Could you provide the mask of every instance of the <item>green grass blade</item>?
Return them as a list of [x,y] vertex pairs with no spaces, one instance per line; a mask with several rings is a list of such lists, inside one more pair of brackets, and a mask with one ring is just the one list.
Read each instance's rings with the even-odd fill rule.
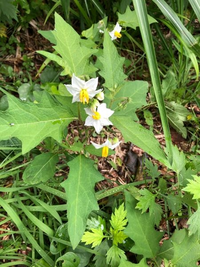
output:
[[195,13],[199,21],[200,21],[200,0],[189,0],[190,3],[193,9],[193,10]]
[[[7,204],[1,197],[0,200],[0,204],[3,208],[8,214],[11,218],[13,222],[14,222],[21,233],[23,239],[26,240],[26,237],[32,245],[33,247],[40,255],[50,266],[54,266],[54,262],[53,261],[47,254],[39,245],[32,235],[30,234],[28,230],[25,226],[21,220],[18,215],[9,204]],[[7,266],[9,266],[8,264]]]
[[57,220],[58,220],[59,223],[62,223],[61,219],[59,215],[55,209],[51,206],[47,204],[39,199],[35,197],[30,195],[28,192],[24,191],[21,192],[29,196],[30,199],[35,203],[35,202],[39,204],[39,205],[45,209],[43,210],[49,213]]
[[172,163],[172,147],[171,136],[168,122],[166,112],[163,96],[162,91],[160,78],[156,59],[155,50],[152,38],[152,36],[148,20],[147,13],[146,4],[144,0],[133,0],[133,3],[136,11],[140,29],[146,53],[147,58],[153,86],[155,95],[159,110],[162,124],[165,137],[166,144],[168,155],[169,162]]
[[35,225],[49,236],[53,236],[54,232],[53,230],[41,221],[27,209],[25,205],[23,204],[18,196],[14,197],[18,200],[19,206],[19,207],[29,219],[34,225],[35,223]]

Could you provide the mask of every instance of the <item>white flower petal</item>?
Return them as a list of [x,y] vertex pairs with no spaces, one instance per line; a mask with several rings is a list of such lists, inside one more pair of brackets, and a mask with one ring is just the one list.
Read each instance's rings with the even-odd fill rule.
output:
[[114,28],[114,31],[118,31],[116,32],[120,33],[122,28],[119,24],[118,22],[117,22]]
[[101,120],[94,120],[94,124],[93,125],[95,129],[96,133],[98,133],[99,134],[103,128],[103,126],[100,121]]
[[94,115],[94,112],[89,108],[84,108],[85,111],[87,115],[92,116]]
[[78,93],[79,92],[80,92],[79,88],[74,87],[71,85],[67,85],[69,84],[65,85],[65,86],[69,92],[69,93],[73,95]]
[[115,143],[117,144],[111,145],[112,146],[108,148],[113,149],[114,149],[118,146],[120,146],[118,145],[122,142],[121,141],[119,142]]
[[85,121],[85,124],[83,125],[88,126],[93,126],[94,124],[94,119],[90,116],[88,116]]
[[80,94],[78,93],[73,95],[72,103],[76,102],[80,102]]
[[76,77],[73,73],[72,80],[72,86],[78,88],[79,88],[79,90],[86,88],[85,87],[85,81],[80,79],[81,78]]
[[97,149],[99,149],[103,147],[104,145],[105,144],[100,145],[95,143],[91,141],[92,145]]
[[89,80],[85,83],[85,89],[87,89],[88,93],[91,91],[95,91],[97,87],[98,83],[98,76],[97,78],[93,78]]
[[113,125],[111,121],[106,118],[101,118],[100,120],[102,125],[105,126]]

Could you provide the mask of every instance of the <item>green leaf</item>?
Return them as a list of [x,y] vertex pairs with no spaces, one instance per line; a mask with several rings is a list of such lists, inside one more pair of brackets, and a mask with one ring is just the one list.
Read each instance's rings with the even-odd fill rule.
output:
[[160,146],[159,142],[158,141],[154,136],[152,132],[146,129],[141,125],[133,121],[131,117],[126,116],[117,116],[113,115],[111,118],[112,124],[116,127],[121,131],[123,136],[125,140],[125,142],[130,141],[134,144],[142,149],[147,153],[167,166],[169,165],[168,161],[163,151]]
[[23,179],[25,183],[30,184],[37,184],[41,182],[43,182],[43,183],[47,181],[54,176],[55,172],[56,163],[58,162],[58,155],[51,153],[43,153],[43,154],[36,156],[32,162],[30,164],[25,170],[23,174]]
[[178,147],[176,146],[172,146],[173,160],[171,168],[178,174],[184,169],[186,163],[185,154],[184,155],[183,151],[179,151]]
[[197,211],[193,213],[193,214],[189,219],[187,222],[187,223],[189,226],[189,235],[196,234],[197,232],[198,240],[200,240],[200,207],[198,207]]
[[159,204],[155,203],[155,199],[156,195],[152,194],[150,191],[145,188],[143,189],[141,189],[140,192],[141,196],[139,197],[139,201],[136,206],[136,209],[142,210],[142,214],[143,213],[147,211],[148,208],[149,210],[149,212],[154,221],[155,224],[158,225],[161,219],[162,211],[162,209]]
[[146,260],[144,257],[138,264],[135,264],[130,262],[123,259],[121,259],[119,267],[132,267],[136,266],[141,267],[147,267],[150,265],[147,265]]
[[127,223],[127,221],[126,216],[127,212],[124,208],[124,203],[120,205],[118,209],[116,207],[114,213],[112,213],[110,223],[113,229],[119,231],[123,230],[123,228],[124,230]]
[[178,212],[182,207],[182,200],[180,195],[173,195],[171,194],[166,197],[169,209],[174,213],[172,214],[177,214]]
[[92,244],[92,247],[96,247],[96,246],[100,245],[104,237],[105,237],[101,228],[100,227],[96,229],[91,229],[92,232],[86,231],[83,236],[81,240],[81,241],[86,243],[86,245],[91,244]]
[[185,191],[191,193],[189,194],[193,194],[193,199],[200,199],[200,176],[194,175],[193,176],[194,180],[187,180],[189,181],[188,185],[184,188],[182,189]]
[[160,172],[158,170],[158,166],[153,164],[151,161],[146,158],[145,161],[145,165],[147,168],[147,172],[149,176],[153,179],[158,178],[160,176]]
[[188,236],[188,234],[186,234],[184,238],[183,238],[181,242],[173,242],[174,250],[174,255],[171,261],[174,266],[181,267],[188,267],[188,266],[192,267],[196,267],[196,264],[197,262],[200,258],[200,246],[197,235]]
[[183,122],[186,121],[186,118],[190,113],[185,107],[173,101],[172,102],[168,102],[166,105],[167,109],[167,115],[170,123],[174,129],[181,133],[181,134],[185,139],[187,136],[187,131],[185,127],[184,126]]
[[68,179],[60,185],[65,189],[67,197],[67,215],[69,224],[68,226],[68,230],[70,238],[73,248],[77,246],[84,232],[88,216],[92,210],[98,210],[98,206],[97,201],[95,196],[94,187],[95,183],[101,181],[103,178],[99,172],[94,168],[94,162],[91,160],[80,155],[68,163],[70,170],[69,174]]
[[[135,29],[140,26],[139,25],[136,12],[135,11],[131,11],[129,6],[127,6],[127,8],[124,14],[117,13],[118,16],[118,20],[119,24],[123,26],[124,27],[130,27],[134,29]],[[154,18],[148,15],[148,18],[149,24],[157,22]]]
[[62,266],[63,267],[78,267],[80,262],[80,259],[79,258],[75,253],[71,252],[67,252],[67,253],[60,257],[56,260],[56,264],[59,261],[63,261]]
[[16,19],[14,20],[18,21],[17,16],[17,11],[18,11],[16,7],[13,3],[15,1],[11,0],[0,0],[0,21],[5,22],[12,23],[12,19]]
[[[96,69],[93,65],[90,64],[89,60],[90,56],[96,52],[96,50],[87,48],[81,45],[81,39],[78,33],[59,15],[55,12],[55,30],[51,31],[56,41],[56,45],[54,47],[55,50],[60,56],[50,53],[43,51],[37,51],[41,54],[52,60],[56,61],[60,65],[64,68],[62,75],[67,75],[68,73],[71,77],[73,73],[77,76],[89,75],[93,76]],[[53,39],[51,35],[49,35],[51,39]]]
[[47,137],[51,137],[60,143],[62,139],[63,131],[70,122],[75,119],[68,110],[68,108],[63,106],[57,102],[55,102],[51,96],[47,92],[43,92],[41,96],[40,103],[37,104],[33,103],[24,103],[20,100],[13,96],[7,93],[7,96],[9,104],[9,108],[5,111],[0,111],[0,123],[1,133],[0,140],[6,140],[12,137],[16,137],[22,141],[22,153],[25,154],[26,153],[36,146],[43,140]]
[[106,267],[108,266],[106,262],[106,254],[109,249],[108,243],[107,240],[104,240],[99,246],[95,248],[95,251],[98,252],[95,256],[94,258],[95,262],[95,266],[98,267],[102,267],[102,266]]
[[125,259],[126,260],[125,252],[116,246],[114,244],[108,251],[106,255],[107,255],[107,264],[109,264],[113,267],[118,267],[121,259]]
[[128,222],[128,226],[127,227],[124,231],[135,243],[135,244],[131,249],[130,251],[136,254],[143,255],[143,257],[148,258],[155,258],[158,253],[160,249],[159,241],[160,241],[163,234],[155,230],[154,219],[147,213],[141,214],[141,212],[135,209],[136,201],[131,195],[128,191],[125,191],[126,205]]
[[112,104],[112,109],[116,109],[120,111],[120,115],[127,116],[131,116],[134,120],[138,120],[138,119],[135,113],[136,110],[144,105],[146,105],[146,95],[148,91],[148,83],[144,81],[127,81],[120,89],[118,93],[115,95],[115,99],[119,99],[119,101],[114,101]]
[[113,245],[116,245],[117,247],[118,243],[123,243],[124,241],[127,237],[127,235],[125,235],[123,231],[113,230],[115,229],[110,228],[110,232],[112,236],[113,241]]
[[120,57],[115,46],[112,41],[107,31],[105,31],[104,37],[103,50],[103,54],[99,59],[102,64],[100,68],[100,72],[99,73],[105,80],[104,86],[111,90],[118,88],[118,86],[124,83],[124,79],[127,77],[124,73],[123,70],[123,66],[125,58]]

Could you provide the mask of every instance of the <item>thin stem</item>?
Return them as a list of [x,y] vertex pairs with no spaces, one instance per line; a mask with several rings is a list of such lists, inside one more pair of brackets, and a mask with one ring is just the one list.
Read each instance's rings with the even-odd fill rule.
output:
[[158,107],[160,114],[163,130],[165,137],[166,144],[168,155],[168,159],[171,164],[172,162],[172,147],[171,136],[168,122],[166,112],[163,95],[162,93],[161,84],[157,63],[153,41],[151,32],[148,20],[145,0],[133,0],[133,2],[137,16],[142,37],[149,67],[152,82],[156,99]]

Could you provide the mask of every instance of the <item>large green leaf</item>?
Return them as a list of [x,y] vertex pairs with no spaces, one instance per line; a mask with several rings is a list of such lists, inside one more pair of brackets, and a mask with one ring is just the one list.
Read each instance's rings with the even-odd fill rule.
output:
[[124,80],[127,76],[124,74],[123,69],[123,65],[125,58],[120,57],[115,46],[112,41],[107,31],[105,31],[104,37],[103,50],[103,54],[99,59],[102,64],[100,68],[100,72],[99,73],[105,80],[104,86],[108,88],[109,89],[113,90],[118,88],[118,86],[125,82],[124,81]]
[[31,163],[25,170],[23,174],[23,179],[26,183],[31,184],[37,184],[41,182],[45,182],[54,176],[56,164],[58,161],[58,155],[51,153],[44,153],[35,157],[33,161]]
[[1,131],[0,140],[6,140],[11,138],[16,137],[22,141],[22,153],[25,154],[26,153],[36,146],[43,140],[47,137],[51,137],[61,143],[64,128],[75,118],[68,109],[57,102],[55,102],[51,96],[44,91],[40,97],[40,101],[38,104],[32,103],[26,103],[7,93],[7,97],[9,104],[9,108],[5,111],[0,111],[0,127]]
[[185,229],[184,229],[180,231],[185,232],[186,232],[185,237],[182,232],[182,236],[184,236],[181,241],[177,242],[175,241],[173,242],[174,250],[174,255],[171,261],[173,265],[173,266],[182,267],[189,267],[187,266],[193,267],[197,266],[196,264],[197,262],[200,258],[200,246],[198,238],[198,235],[196,235],[188,236],[188,234]]
[[78,33],[66,22],[64,20],[61,16],[55,13],[55,30],[52,31],[52,36],[50,33],[49,35],[45,33],[46,37],[57,43],[54,47],[55,50],[60,56],[44,51],[37,51],[48,58],[55,61],[64,68],[63,75],[67,75],[68,73],[71,77],[73,73],[77,76],[85,75],[89,75],[93,76],[96,69],[93,65],[90,64],[89,60],[90,56],[96,52],[96,50],[87,48],[81,45],[81,39]]
[[155,230],[154,219],[147,213],[141,214],[141,212],[135,209],[136,201],[128,191],[125,191],[126,205],[128,222],[129,222],[127,227],[124,232],[127,235],[135,242],[135,245],[131,248],[131,252],[135,253],[136,254],[143,255],[144,258],[148,258],[155,259],[160,249],[159,241],[161,240],[163,234]]
[[68,163],[70,170],[68,179],[61,184],[64,188],[66,192],[67,198],[67,208],[68,226],[68,230],[70,238],[73,248],[75,248],[78,244],[81,239],[85,229],[86,223],[88,216],[92,210],[97,210],[99,209],[95,195],[94,188],[95,183],[103,179],[101,175],[94,167],[94,162],[88,158],[80,155]]
[[[118,21],[120,24],[121,25],[125,27],[130,27],[134,29],[135,29],[140,26],[139,25],[136,12],[135,11],[131,11],[129,6],[127,6],[126,12],[123,14],[118,13]],[[148,18],[149,24],[157,22],[154,18],[148,15]]]
[[117,101],[113,102],[112,107],[112,109],[116,109],[118,107],[120,114],[126,116],[131,116],[133,120],[137,120],[137,117],[135,113],[136,110],[144,105],[146,105],[146,95],[148,91],[148,83],[144,81],[127,81],[115,96],[115,99],[119,99],[118,103]]
[[124,138],[126,142],[130,141],[134,144],[142,149],[147,153],[156,159],[168,166],[169,164],[163,151],[161,148],[159,143],[150,130],[148,130],[141,125],[133,121],[131,117],[126,116],[118,116],[112,115],[111,120],[114,126],[115,126],[121,131]]

